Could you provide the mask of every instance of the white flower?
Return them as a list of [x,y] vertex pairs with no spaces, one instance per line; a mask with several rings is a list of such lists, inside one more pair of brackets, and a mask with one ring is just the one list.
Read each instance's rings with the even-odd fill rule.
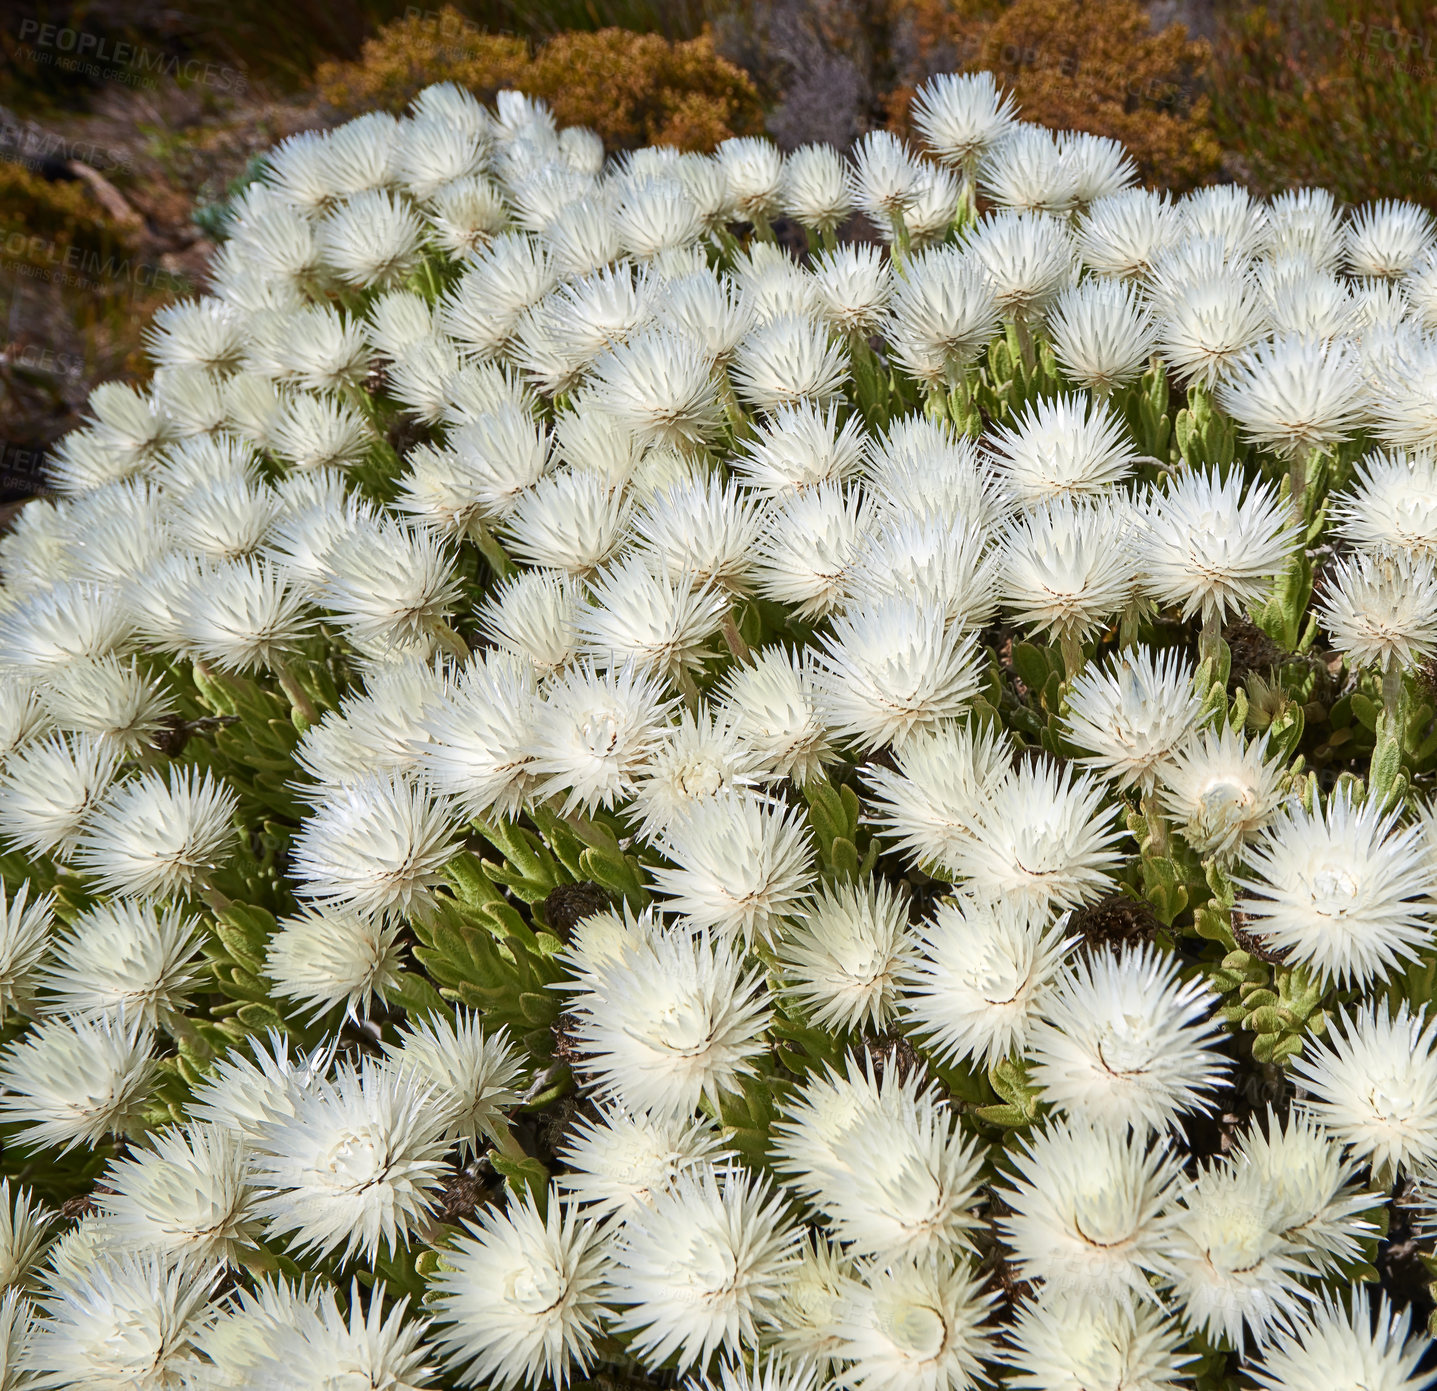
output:
[[821,409],[812,402],[801,402],[794,406],[783,406],[757,424],[755,435],[729,463],[736,476],[757,493],[776,498],[799,492],[823,482],[841,483],[853,477],[859,469],[863,441],[860,418],[852,414],[840,427],[835,403]]
[[101,658],[127,649],[132,633],[132,622],[121,592],[116,586],[69,579],[29,595],[0,618],[0,667],[22,676],[43,680],[71,661]]
[[1427,453],[1437,446],[1437,412],[1434,408],[1434,384],[1437,380],[1437,344],[1408,330],[1394,341],[1387,352],[1381,351],[1382,339],[1378,338],[1376,347],[1367,347],[1370,407],[1374,433],[1379,440],[1393,447]]
[[904,596],[923,606],[937,602],[950,629],[959,632],[977,632],[993,620],[997,610],[997,555],[979,531],[957,528],[939,514],[884,513],[861,540],[859,555],[848,576],[847,587],[857,608],[866,609],[876,601]]
[[489,1384],[505,1390],[521,1383],[532,1388],[548,1381],[565,1388],[573,1370],[583,1373],[596,1358],[594,1342],[607,1312],[600,1300],[605,1258],[600,1228],[591,1220],[580,1220],[551,1194],[545,1218],[539,1215],[531,1195],[502,1213],[490,1207],[443,1257],[440,1273],[434,1280],[435,1341],[462,1385]]
[[849,172],[841,155],[830,146],[807,144],[790,153],[785,160],[778,195],[780,208],[806,228],[831,235],[848,217],[853,206]]
[[108,1167],[103,1178],[108,1191],[98,1200],[108,1234],[118,1251],[161,1254],[177,1261],[235,1263],[243,1248],[252,1248],[258,1233],[249,1178],[249,1156],[242,1137],[220,1126],[200,1124],[185,1129],[169,1128],[150,1139],[151,1148],[134,1150]]
[[639,555],[671,580],[682,579],[695,588],[714,585],[732,594],[748,594],[755,548],[766,513],[760,501],[711,475],[684,477],[656,488],[630,526]]
[[752,1345],[763,1328],[772,1325],[774,1309],[798,1255],[799,1230],[787,1219],[784,1200],[740,1167],[703,1168],[678,1175],[670,1190],[656,1196],[651,1206],[635,1209],[614,1235],[607,1278],[607,1299],[625,1309],[613,1320],[616,1329],[633,1334],[631,1349],[646,1366],[656,1368],[675,1355],[681,1373],[722,1347],[736,1353],[742,1344]]
[[[0,1291],[9,1291],[13,1288],[28,1289],[33,1285],[36,1268],[51,1238],[51,1228],[58,1216],[35,1201],[32,1191],[17,1184],[12,1197],[11,1183],[8,1177],[0,1186]],[[3,1349],[0,1349],[0,1365],[4,1365]]]
[[798,617],[818,619],[841,605],[849,571],[855,561],[868,519],[861,494],[855,489],[844,490],[836,481],[822,481],[784,499],[770,514],[759,544],[753,584],[760,595],[793,608]]
[[1239,1137],[1235,1162],[1253,1168],[1273,1203],[1274,1224],[1284,1238],[1302,1251],[1317,1271],[1330,1271],[1359,1258],[1362,1242],[1369,1238],[1375,1228],[1360,1215],[1381,1200],[1363,1189],[1356,1177],[1361,1166],[1353,1156],[1344,1157],[1340,1145],[1308,1116],[1294,1111],[1282,1125],[1269,1107],[1265,1124],[1250,1123]]
[[1095,502],[1059,495],[1009,522],[1001,536],[1000,586],[1004,604],[1015,620],[1039,631],[1050,630],[1062,640],[1081,644],[1125,607],[1131,593],[1137,566],[1126,518],[1104,497]]
[[1437,560],[1437,455],[1430,453],[1405,454],[1398,452],[1374,451],[1359,461],[1354,489],[1333,498],[1329,508],[1339,535],[1361,550],[1388,553],[1407,552]]
[[1072,381],[1102,395],[1141,376],[1156,345],[1158,329],[1152,314],[1132,284],[1094,275],[1064,290],[1055,302],[1047,320],[1055,357]]
[[1186,1337],[1182,1326],[1149,1303],[1117,1303],[1097,1307],[1070,1296],[1049,1296],[1038,1302],[1024,1301],[1008,1333],[1009,1346],[1000,1356],[1014,1370],[1006,1384],[1016,1391],[1085,1391],[1089,1388],[1119,1388],[1123,1391],[1179,1391],[1187,1382],[1182,1371],[1197,1355],[1182,1351]]
[[782,313],[751,331],[737,346],[731,371],[734,387],[740,397],[759,412],[767,413],[808,400],[822,407],[839,396],[849,369],[842,349],[829,336],[826,327],[796,313]]
[[1245,1330],[1259,1345],[1273,1329],[1288,1325],[1312,1296],[1300,1281],[1309,1269],[1301,1252],[1278,1230],[1282,1212],[1256,1170],[1217,1162],[1200,1170],[1196,1180],[1183,1192],[1175,1216],[1168,1254],[1174,1269],[1172,1297],[1182,1306],[1187,1323],[1215,1343],[1220,1338],[1241,1349]]
[[866,1073],[849,1053],[844,1072],[811,1073],[771,1130],[776,1171],[825,1214],[830,1231],[855,1255],[887,1263],[941,1261],[968,1247],[974,1226],[982,1157],[972,1137],[964,1134],[939,1087],[916,1070],[904,1081],[897,1077],[896,1057],[888,1058],[881,1083],[875,1081],[871,1056]]
[[776,209],[783,176],[783,154],[773,143],[765,139],[750,137],[724,139],[718,146],[716,157],[727,183],[729,196],[735,211],[740,217],[750,220],[770,217]]
[[711,716],[702,706],[697,715],[682,710],[678,724],[671,727],[650,761],[648,772],[636,788],[632,810],[641,837],[652,845],[669,827],[677,825],[700,803],[737,791],[746,791],[767,780],[764,755],[741,737],[730,716]]
[[867,334],[873,332],[894,291],[895,285],[890,265],[875,247],[866,245],[846,245],[825,253],[815,261],[813,270],[814,280],[827,321],[838,332]]
[[1348,221],[1343,231],[1343,256],[1349,272],[1356,276],[1400,279],[1431,248],[1437,236],[1431,214],[1419,205],[1393,200],[1383,200],[1362,205]]
[[1281,192],[1269,200],[1266,255],[1275,258],[1287,255],[1304,258],[1313,265],[1328,270],[1335,268],[1341,249],[1341,231],[1340,218],[1332,194],[1325,189],[1299,188]]
[[668,176],[630,180],[608,218],[623,249],[640,262],[654,263],[666,253],[690,246],[701,237],[704,229],[704,214],[679,179]]
[[1061,131],[1058,135],[1061,168],[1074,180],[1074,197],[1080,206],[1121,191],[1138,181],[1138,167],[1123,145],[1115,139],[1078,131]]
[[497,234],[471,261],[461,279],[440,298],[438,306],[439,325],[467,355],[481,361],[498,355],[508,346],[525,310],[552,288],[558,275],[544,245],[518,233]]
[[435,192],[424,215],[430,226],[430,240],[454,259],[469,259],[476,255],[498,234],[508,226],[508,212],[498,191],[490,181],[477,175],[452,181]]
[[999,1194],[1012,1213],[997,1220],[1022,1278],[1042,1284],[1044,1295],[1070,1296],[1092,1309],[1157,1298],[1149,1279],[1170,1275],[1167,1253],[1173,1221],[1172,1204],[1181,1182],[1181,1169],[1162,1143],[1154,1147],[1140,1135],[1056,1119],[1028,1136],[1013,1156],[1015,1186]]
[[303,592],[280,567],[267,559],[247,558],[200,569],[177,615],[178,636],[183,649],[222,670],[246,672],[273,667],[295,648],[311,626]]
[[1281,759],[1267,759],[1268,734],[1248,743],[1233,727],[1225,725],[1219,730],[1207,729],[1185,741],[1159,770],[1162,804],[1192,848],[1202,855],[1230,859],[1266,825],[1282,799],[1281,787],[1286,771]]
[[1135,279],[1145,278],[1160,255],[1180,236],[1180,217],[1168,194],[1139,188],[1106,195],[1095,200],[1080,218],[1076,230],[1077,247],[1085,264],[1099,275]]
[[449,801],[427,784],[391,774],[370,774],[334,791],[302,824],[292,849],[292,871],[299,882],[299,893],[324,907],[389,917],[410,911],[415,903],[424,901],[441,877],[443,867],[460,846],[452,838],[455,816]]
[[880,129],[866,132],[854,145],[851,156],[853,163],[852,183],[855,203],[884,234],[889,234],[911,199],[919,174],[919,165],[903,140],[890,131]]
[[109,1019],[172,1029],[178,1026],[204,976],[197,961],[203,940],[196,921],[178,908],[126,897],[99,901],[74,919],[69,931],[53,943],[51,957],[35,981],[47,992],[40,1009],[97,1024]]
[[239,800],[225,783],[193,768],[171,769],[168,777],[151,770],[114,786],[90,815],[77,840],[73,858],[77,866],[107,892],[149,897],[188,892],[203,884],[210,873],[219,868],[231,849],[236,833],[232,823]]
[[458,1010],[452,1018],[435,1012],[402,1031],[399,1044],[385,1044],[385,1051],[399,1071],[409,1071],[429,1089],[429,1106],[447,1112],[446,1143],[458,1142],[464,1154],[477,1154],[482,1138],[496,1145],[508,1137],[509,1127],[503,1112],[519,1105],[520,1095],[516,1088],[524,1068],[523,1059],[502,1028],[486,1037],[476,1014]]
[[967,245],[981,265],[999,308],[1005,317],[1023,322],[1041,317],[1074,276],[1075,251],[1070,237],[1062,221],[1043,212],[1016,212],[1004,210],[984,217],[968,235]]
[[1287,958],[1312,969],[1322,983],[1367,985],[1385,977],[1416,956],[1431,939],[1437,879],[1424,856],[1422,826],[1398,827],[1398,810],[1386,815],[1371,801],[1355,804],[1345,788],[1309,813],[1297,804],[1281,812],[1246,855],[1251,872],[1236,883],[1249,894],[1236,905],[1251,919],[1251,930]]
[[274,453],[301,471],[327,467],[351,467],[363,460],[373,447],[374,437],[369,424],[354,407],[332,396],[293,392],[285,398],[266,430]]
[[[1159,281],[1157,287],[1160,316],[1159,348],[1175,377],[1210,389],[1244,353],[1262,338],[1267,328],[1267,313],[1255,281],[1238,270],[1229,268],[1168,282]],[[1162,263],[1159,259],[1156,274],[1162,275]]]
[[346,284],[362,289],[378,286],[388,287],[401,282],[418,260],[424,226],[411,208],[380,189],[358,193],[326,217],[319,227],[319,239],[325,261]]
[[306,906],[297,915],[284,919],[267,944],[263,974],[275,984],[275,994],[309,1010],[312,1021],[342,1003],[347,1015],[357,1016],[368,1011],[372,997],[381,1001],[401,983],[400,923],[358,912]]
[[1260,1360],[1250,1370],[1261,1391],[1323,1391],[1336,1386],[1370,1387],[1374,1391],[1417,1391],[1431,1384],[1431,1373],[1421,1369],[1431,1343],[1425,1336],[1408,1337],[1412,1310],[1392,1311],[1384,1291],[1374,1318],[1368,1288],[1357,1283],[1348,1290],[1349,1310],[1333,1292],[1324,1290],[1289,1327],[1275,1327]]
[[1099,670],[1087,668],[1076,677],[1067,693],[1065,722],[1069,740],[1089,753],[1080,761],[1116,780],[1118,787],[1138,786],[1150,791],[1158,777],[1167,777],[1167,769],[1201,717],[1202,703],[1193,688],[1193,670],[1177,651],[1159,652],[1140,646],[1116,654]]
[[717,690],[723,712],[739,739],[757,754],[769,775],[777,779],[788,778],[800,787],[838,757],[830,748],[829,735],[819,712],[814,665],[811,653],[773,645],[756,652],[752,665],[735,663],[725,674]]
[[776,1351],[795,1362],[802,1362],[821,1374],[830,1370],[840,1355],[839,1314],[853,1284],[852,1266],[841,1247],[822,1236],[811,1232],[802,1242],[799,1262],[789,1275],[784,1295],[775,1310],[776,1327],[771,1336]]
[[1078,200],[1078,167],[1066,158],[1055,134],[1041,125],[1012,122],[987,150],[979,171],[979,180],[985,194],[1001,208],[1046,213],[1066,213]]
[[710,644],[730,606],[730,598],[722,589],[697,582],[697,577],[683,574],[673,577],[651,565],[641,553],[620,559],[596,576],[590,586],[590,606],[580,611],[577,624],[583,653],[598,665],[612,668],[632,664],[640,673],[657,675],[669,683],[691,681],[713,655]]
[[127,1255],[101,1250],[83,1272],[70,1279],[56,1280],[39,1300],[41,1316],[34,1326],[26,1361],[34,1373],[33,1387],[61,1389],[78,1386],[131,1388],[135,1391],[168,1391],[179,1384],[180,1368],[193,1354],[193,1343],[216,1313],[209,1300],[217,1275],[215,1269],[174,1263],[159,1254]]
[[1200,612],[1206,621],[1241,611],[1264,600],[1300,540],[1287,508],[1280,504],[1269,485],[1258,483],[1244,491],[1242,470],[1233,470],[1224,478],[1215,470],[1205,473],[1186,471],[1173,477],[1164,491],[1156,493],[1147,507],[1139,543],[1143,559],[1141,574],[1144,589],[1161,603],[1180,604],[1184,620]]
[[1315,605],[1336,649],[1342,652],[1353,667],[1411,668],[1437,651],[1437,563],[1426,554],[1360,554],[1339,559],[1324,574],[1324,591]]
[[182,299],[158,309],[145,337],[147,351],[157,366],[169,368],[198,367],[223,374],[238,366],[244,347],[243,323],[231,306],[215,298]]
[[715,1102],[722,1092],[736,1089],[742,1076],[755,1072],[753,1060],[768,1048],[764,1035],[771,1015],[761,974],[747,969],[740,945],[679,928],[651,939],[622,945],[612,959],[597,963],[574,1004],[577,1070],[593,1077],[600,1095],[615,1098],[634,1111],[689,1115],[704,1096]]
[[993,431],[987,444],[993,461],[1020,505],[1031,507],[1059,496],[1100,496],[1129,475],[1135,455],[1121,419],[1105,405],[1076,394],[1032,401],[1010,427],[1001,426]]
[[1177,1129],[1181,1116],[1212,1110],[1212,1094],[1223,1083],[1231,1064],[1216,1048],[1222,1025],[1215,996],[1201,973],[1184,982],[1173,958],[1145,947],[1120,953],[1110,947],[1072,959],[1041,1003],[1025,1049],[1033,1080],[1046,1099],[1075,1120],[1142,1135]]
[[716,363],[727,363],[738,343],[753,324],[753,306],[741,287],[728,278],[718,279],[706,269],[667,280],[657,307],[657,314],[662,320],[674,323],[696,338]]
[[326,1069],[331,1058],[322,1050],[307,1058],[290,1059],[286,1037],[276,1030],[270,1031],[265,1042],[252,1035],[250,1040],[254,1061],[237,1049],[219,1058],[213,1069],[194,1089],[188,1112],[193,1121],[212,1122],[225,1130],[236,1132],[253,1144],[275,1120],[295,1115],[296,1100]]
[[48,950],[54,927],[54,892],[31,895],[31,881],[27,879],[13,893],[0,881],[0,1025],[11,1012],[28,1014],[33,1011],[37,968]]
[[985,71],[962,75],[947,73],[931,78],[919,87],[912,104],[911,119],[924,142],[943,162],[969,167],[999,139],[1014,121],[1017,108],[1012,95],[999,89],[992,74]]
[[718,427],[721,416],[716,385],[707,353],[690,333],[672,326],[648,329],[603,354],[593,366],[595,403],[646,442],[684,447],[703,444]]
[[1333,1020],[1323,1041],[1310,1041],[1291,1066],[1299,1082],[1310,1094],[1303,1106],[1361,1161],[1370,1161],[1380,1179],[1398,1169],[1419,1170],[1437,1161],[1437,1021],[1411,1014],[1405,1001],[1395,1016],[1383,1005],[1355,1008]]
[[422,729],[427,739],[417,744],[418,762],[437,791],[451,798],[465,820],[493,812],[512,817],[527,804],[535,784],[530,747],[540,706],[534,667],[521,657],[494,650],[470,661],[446,687],[434,707],[424,714]]
[[1049,760],[1027,760],[994,784],[966,827],[970,834],[953,842],[949,857],[952,871],[978,895],[1041,907],[1074,907],[1099,895],[1111,884],[1110,872],[1123,859],[1113,847],[1123,833],[1114,826],[1116,807],[1102,808],[1106,789],[1089,773],[1074,777],[1069,764],[1060,769]]
[[[348,1292],[348,1315],[340,1311],[335,1288],[327,1285],[304,1293],[292,1286],[259,1281],[254,1291],[243,1290],[225,1314],[194,1340],[232,1381],[220,1381],[220,1387],[263,1385],[271,1391],[307,1391],[320,1386],[379,1386],[391,1391],[412,1391],[432,1383],[434,1368],[425,1361],[430,1349],[422,1342],[429,1327],[424,1320],[406,1318],[408,1299],[386,1300],[384,1282],[377,1283],[366,1307],[357,1281]],[[199,1367],[197,1387],[209,1387],[204,1366]]]
[[851,1364],[842,1376],[857,1391],[969,1391],[987,1382],[979,1363],[992,1357],[983,1321],[998,1291],[982,1292],[982,1282],[967,1265],[950,1260],[927,1263],[874,1263],[859,1270],[857,1279],[846,1286],[833,1329],[836,1356]]
[[63,860],[72,852],[79,835],[103,799],[119,768],[119,753],[113,745],[84,734],[72,737],[57,734],[29,743],[10,755],[0,773],[0,831],[8,841],[35,856],[50,856]]
[[789,915],[795,920],[778,942],[776,955],[782,972],[785,992],[802,1007],[812,1027],[847,1033],[870,1025],[876,1032],[886,1029],[896,1012],[899,975],[909,966],[913,953],[906,900],[882,880],[824,885],[807,905]]
[[125,663],[112,654],[98,659],[74,661],[56,670],[39,694],[45,711],[56,728],[73,733],[85,733],[115,745],[122,753],[134,754],[144,747],[166,724],[173,711],[173,701],[163,681],[140,670],[133,658]]
[[1006,774],[1012,759],[1012,747],[1006,735],[987,723],[976,726],[949,721],[913,735],[893,751],[894,769],[877,764],[864,765],[863,776],[875,793],[869,818],[886,835],[894,838],[900,851],[921,865],[952,872],[954,845],[971,837],[971,827],[981,805]]
[[525,562],[566,572],[572,576],[589,576],[611,556],[623,537],[630,504],[624,492],[611,488],[599,473],[584,470],[550,474],[524,493],[505,521],[505,536],[514,555]]
[[568,1170],[555,1179],[567,1195],[600,1216],[625,1216],[639,1206],[651,1204],[657,1194],[668,1191],[681,1173],[717,1164],[730,1156],[716,1130],[707,1121],[660,1113],[631,1113],[619,1103],[600,1106],[596,1121],[580,1117],[559,1155]]
[[110,1135],[122,1135],[138,1122],[154,1076],[155,1065],[150,1056],[153,1038],[150,1032],[107,1017],[94,1022],[60,1017],[44,1021],[10,1044],[0,1058],[0,1081],[5,1089],[0,1108],[7,1120],[25,1125],[16,1137],[20,1143],[65,1152],[78,1146],[95,1146]]
[[820,705],[827,723],[837,733],[865,751],[903,742],[915,733],[934,729],[940,722],[964,713],[979,687],[976,638],[947,625],[944,610],[938,604],[897,596],[882,598],[835,617],[818,656]]
[[1023,1050],[1073,939],[1064,939],[1065,917],[1056,921],[1006,900],[988,902],[963,895],[942,901],[933,918],[918,924],[916,958],[901,976],[903,1015],[934,1056],[950,1066],[971,1059],[988,1068]]
[[335,616],[353,642],[377,650],[428,643],[433,630],[458,603],[460,587],[453,570],[453,559],[444,542],[431,533],[390,519],[341,537],[324,553],[318,601]]
[[918,413],[893,420],[884,435],[869,441],[865,459],[866,487],[880,514],[938,518],[950,526],[987,532],[999,523],[1011,508],[1010,500],[981,457],[973,439],[957,435],[947,423]]
[[446,1111],[429,1105],[430,1092],[412,1077],[366,1058],[359,1067],[341,1063],[332,1081],[319,1078],[293,1096],[294,1114],[278,1116],[264,1124],[255,1144],[254,1181],[262,1191],[254,1209],[272,1237],[294,1233],[293,1251],[324,1256],[337,1251],[346,1260],[360,1254],[372,1265],[382,1248],[397,1254],[429,1208],[442,1180]]
[[609,809],[632,792],[658,745],[674,704],[664,698],[659,677],[643,675],[631,665],[599,672],[589,663],[580,663],[558,676],[546,691],[533,726],[532,742],[527,748],[537,799],[563,795],[565,812],[581,807]]
[[1362,372],[1357,352],[1344,341],[1289,334],[1262,343],[1238,361],[1217,387],[1217,403],[1235,419],[1248,439],[1287,457],[1337,444],[1345,440],[1362,416]]
[[998,329],[998,305],[980,263],[971,254],[954,246],[939,246],[922,251],[908,263],[904,277],[896,284],[885,330],[893,355],[915,378],[928,385],[956,385],[966,367],[981,353]]
[[[578,650],[578,618],[582,603],[582,590],[565,575],[548,571],[524,571],[495,586],[475,614],[486,638],[505,652],[526,660],[539,678],[557,673],[572,661]],[[471,660],[465,669],[466,673],[481,663]]]

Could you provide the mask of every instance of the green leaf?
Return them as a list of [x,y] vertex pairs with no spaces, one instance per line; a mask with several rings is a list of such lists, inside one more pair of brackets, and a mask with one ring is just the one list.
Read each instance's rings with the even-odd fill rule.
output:
[[1034,693],[1041,693],[1046,686],[1052,669],[1045,650],[1027,642],[1015,642],[1011,650],[1011,661],[1014,669],[1025,686]]

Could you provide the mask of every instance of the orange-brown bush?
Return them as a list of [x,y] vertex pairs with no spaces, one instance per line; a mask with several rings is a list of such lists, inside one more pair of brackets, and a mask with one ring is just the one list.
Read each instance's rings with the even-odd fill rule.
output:
[[619,29],[560,34],[532,52],[523,40],[479,31],[450,7],[436,17],[411,16],[386,26],[367,42],[358,61],[322,63],[315,77],[322,98],[344,113],[378,108],[401,110],[423,86],[436,81],[455,81],[486,101],[502,88],[519,88],[550,103],[561,125],[582,124],[595,129],[612,149],[664,143],[686,149],[707,149],[726,137],[761,130],[762,109],[756,88],[742,71],[716,54],[707,35],[681,42]]
[[1207,43],[1189,40],[1182,24],[1152,34],[1146,13],[1132,0],[1018,0],[999,11],[959,0],[895,0],[911,57],[887,104],[891,124],[904,124],[913,89],[929,73],[960,64],[966,70],[988,69],[1015,95],[1025,120],[1117,138],[1128,147],[1147,182],[1183,190],[1214,177],[1221,157],[1208,99],[1196,87],[1211,58]]

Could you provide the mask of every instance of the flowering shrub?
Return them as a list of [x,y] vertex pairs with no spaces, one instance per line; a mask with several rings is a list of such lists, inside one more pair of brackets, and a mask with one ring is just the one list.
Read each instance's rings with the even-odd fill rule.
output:
[[[4,1384],[61,1387],[554,1386],[663,1377],[727,1391],[954,1391],[968,1387],[1421,1387],[1409,1300],[1369,1295],[1393,1223],[1425,1235],[1437,1141],[1433,646],[1437,646],[1437,280],[1432,219],[1405,203],[1340,212],[1320,189],[1260,202],[1229,186],[1172,199],[1142,190],[1120,145],[1016,121],[1011,100],[986,76],[934,79],[914,104],[923,153],[880,131],[844,154],[730,139],[712,157],[648,148],[607,164],[599,137],[510,90],[490,110],[453,84],[424,89],[402,120],[380,112],[284,141],[238,200],[209,294],[156,315],[149,386],[103,385],[54,457],[52,488],[0,541],[0,1026]],[[802,262],[773,240],[780,213],[811,235]],[[882,240],[838,243],[854,207]]]
[[559,123],[594,128],[610,147],[631,148],[651,143],[706,150],[727,137],[756,133],[762,126],[757,90],[741,71],[715,54],[706,35],[680,42],[618,28],[558,34],[531,53],[525,40],[479,31],[449,6],[435,14],[418,10],[381,28],[355,62],[324,62],[315,75],[322,98],[344,112],[378,107],[399,111],[425,86],[451,80],[487,99],[502,88],[519,87],[550,105]]

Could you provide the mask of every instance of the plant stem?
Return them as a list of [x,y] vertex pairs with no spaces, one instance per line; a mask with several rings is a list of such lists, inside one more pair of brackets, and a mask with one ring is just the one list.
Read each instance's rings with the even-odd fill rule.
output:
[[1217,608],[1205,606],[1199,638],[1199,663],[1212,659],[1215,663],[1219,655],[1219,645],[1221,641],[1221,620]]
[[691,673],[686,668],[681,666],[677,671],[674,678],[675,684],[683,697],[686,705],[691,713],[697,713],[700,698],[700,694]]
[[1140,804],[1149,829],[1149,842],[1152,849],[1156,854],[1164,856],[1168,854],[1169,844],[1167,824],[1159,805],[1153,789],[1149,788],[1141,794]]
[[471,655],[470,649],[459,634],[445,621],[439,619],[434,621],[431,631],[438,642],[461,666],[468,662]]
[[290,701],[292,707],[309,727],[319,723],[319,712],[298,680],[282,658],[276,655],[271,662],[271,669]]
[[1083,667],[1084,657],[1082,644],[1071,631],[1064,631],[1060,636],[1060,646],[1064,661],[1067,680],[1071,682]]
[[500,580],[509,578],[517,573],[517,568],[500,543],[484,525],[478,524],[473,532],[476,545],[493,572]]
[[1300,451],[1292,457],[1289,470],[1290,492],[1290,504],[1293,524],[1304,529],[1303,541],[1305,541],[1306,512],[1305,499],[1307,476],[1307,461],[1306,454]]
[[1382,689],[1384,714],[1387,720],[1388,729],[1395,735],[1399,728],[1399,724],[1403,692],[1403,670],[1395,654],[1390,656],[1384,669]]
[[1013,320],[1026,377],[1031,377],[1035,369],[1035,355],[1031,330],[1024,315],[1020,314]]
[[740,632],[730,610],[724,616],[721,626],[721,630],[731,653],[737,660],[747,665],[754,665],[753,654]]

